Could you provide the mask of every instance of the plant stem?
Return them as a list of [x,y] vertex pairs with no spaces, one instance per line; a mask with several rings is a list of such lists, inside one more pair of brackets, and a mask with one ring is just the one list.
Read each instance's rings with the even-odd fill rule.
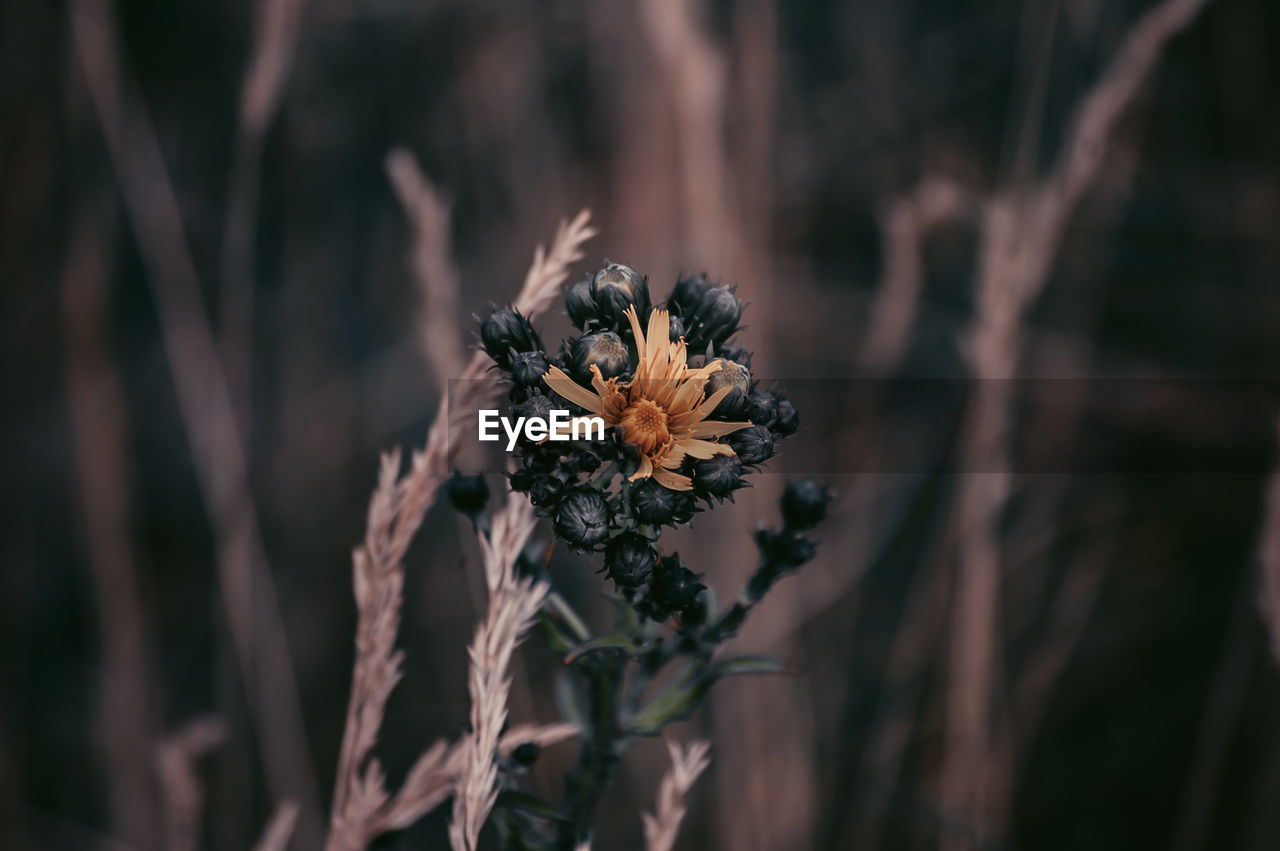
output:
[[622,652],[606,652],[599,655],[588,670],[591,726],[590,738],[585,741],[578,765],[566,780],[564,813],[571,819],[560,828],[559,847],[563,851],[571,851],[591,835],[597,803],[600,795],[608,785],[621,756],[622,744],[619,713],[623,672],[627,657]]

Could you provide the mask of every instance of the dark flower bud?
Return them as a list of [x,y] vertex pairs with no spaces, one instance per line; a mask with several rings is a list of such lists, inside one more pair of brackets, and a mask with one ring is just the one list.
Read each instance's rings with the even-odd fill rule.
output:
[[755,424],[769,427],[775,422],[777,415],[777,409],[776,400],[772,393],[762,388],[757,387],[749,394],[747,402],[747,416]]
[[832,498],[831,493],[812,479],[804,479],[787,481],[781,500],[781,510],[787,526],[801,530],[810,529],[817,525],[826,517],[828,506]]
[[541,747],[535,742],[524,742],[512,750],[512,759],[518,764],[524,766],[531,766],[540,757]]
[[[816,546],[811,540],[789,531],[773,532],[766,529],[759,529],[756,534],[756,542],[764,558],[776,568],[795,568],[811,560],[816,553]],[[770,571],[761,571],[767,578]]]
[[591,285],[591,295],[595,305],[597,317],[608,327],[624,327],[627,322],[623,313],[633,304],[642,324],[646,321],[650,305],[647,281],[628,265],[607,262],[605,266],[594,275]]
[[575,488],[562,495],[555,509],[554,521],[556,532],[569,544],[580,547],[592,547],[602,542],[608,534],[612,513],[604,496],[592,488]]
[[515,571],[517,575],[538,578],[545,577],[550,559],[551,551],[545,543],[529,542],[521,551],[515,563]]
[[556,408],[556,403],[547,395],[535,393],[529,396],[526,400],[516,407],[515,412],[517,416],[527,418],[538,417],[549,420],[551,411]]
[[550,473],[536,476],[528,490],[530,500],[535,506],[544,507],[554,503],[564,486],[564,481],[556,474]]
[[610,331],[606,331],[581,337],[573,343],[571,356],[574,376],[580,381],[588,381],[592,376],[590,366],[596,365],[604,378],[618,377],[628,370],[630,359],[630,351],[619,335]]
[[730,434],[727,439],[729,444],[737,454],[743,465],[758,465],[763,463],[774,455],[774,443],[772,435],[768,428],[756,425]]
[[713,413],[720,416],[731,417],[740,416],[746,407],[750,382],[749,372],[747,368],[731,360],[720,358],[711,361],[720,365],[719,371],[712,373],[704,390],[708,396],[726,386],[731,388],[731,392],[718,404]]
[[650,588],[653,600],[668,611],[683,612],[695,603],[699,594],[707,587],[698,581],[700,577],[685,567],[676,553],[659,560],[654,570]]
[[633,513],[640,522],[652,525],[659,525],[676,522],[687,522],[692,517],[693,507],[693,499],[688,492],[673,491],[659,484],[651,478],[644,478],[631,486],[630,500]]
[[531,490],[539,477],[543,475],[534,470],[526,468],[521,468],[511,473],[509,477],[511,489],[517,492],[527,493]]
[[591,278],[586,278],[576,283],[566,292],[565,301],[566,309],[571,320],[580,330],[585,330],[588,323],[595,318],[595,303],[592,297]]
[[790,400],[784,397],[779,397],[776,401],[776,418],[771,428],[781,436],[789,436],[797,431],[799,424],[799,418],[798,411]]
[[510,369],[513,379],[518,386],[527,388],[541,385],[542,376],[550,369],[546,353],[539,350],[519,353],[511,357],[511,365]]
[[737,363],[749,370],[751,363],[751,353],[743,347],[734,345],[725,345],[719,348],[719,354],[721,358]]
[[494,311],[481,325],[480,334],[484,350],[503,369],[509,370],[511,366],[511,353],[539,351],[543,349],[542,342],[529,320],[513,309],[505,308]]
[[605,548],[605,565],[609,575],[620,588],[634,588],[643,584],[649,577],[653,569],[656,558],[656,554],[646,538],[635,533],[626,532],[612,539]]
[[682,319],[676,315],[669,316],[669,341],[673,343],[678,342],[681,338],[685,336],[684,325]]
[[699,345],[693,347],[698,348],[709,343],[713,345],[720,345],[736,332],[744,309],[743,303],[738,300],[730,288],[716,287],[709,291],[703,298],[688,327],[690,337],[695,339]]
[[599,468],[601,462],[599,457],[593,452],[583,450],[577,454],[575,465],[579,471],[585,474],[589,474],[595,471]]
[[483,475],[468,476],[455,471],[446,484],[449,501],[454,509],[473,518],[484,510],[489,499],[490,493]]
[[684,276],[679,278],[668,301],[668,307],[671,313],[681,315],[692,314],[701,303],[703,296],[713,287],[705,276]]
[[702,493],[722,499],[730,494],[741,485],[742,463],[736,455],[716,455],[711,458],[697,461],[693,469],[693,486]]

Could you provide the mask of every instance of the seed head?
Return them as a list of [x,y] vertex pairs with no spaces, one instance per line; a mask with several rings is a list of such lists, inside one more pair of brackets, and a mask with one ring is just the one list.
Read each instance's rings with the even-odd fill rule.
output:
[[575,284],[566,292],[565,301],[566,309],[571,320],[580,330],[585,330],[588,323],[595,318],[596,313],[594,301],[592,297],[591,278],[589,277]]
[[539,351],[543,349],[542,341],[528,319],[514,309],[504,308],[493,312],[481,325],[480,334],[484,350],[503,370],[510,370],[512,353]]
[[798,412],[793,403],[788,399],[775,394],[776,400],[776,416],[772,427],[775,432],[784,437],[792,434],[799,428],[799,417]]
[[631,485],[630,501],[633,513],[640,522],[652,525],[687,522],[693,516],[694,500],[688,491],[674,491],[659,484],[650,477],[638,481]]
[[812,479],[805,479],[787,481],[781,500],[781,508],[784,520],[789,527],[799,530],[806,530],[815,527],[826,517],[829,504],[832,498],[831,493]]
[[551,398],[540,393],[535,393],[526,398],[515,410],[516,415],[527,419],[535,417],[549,420],[551,411],[555,408],[555,404]]
[[609,575],[620,588],[634,588],[643,584],[651,575],[656,559],[656,554],[646,538],[635,533],[625,532],[611,540],[606,547],[605,556],[605,565]]
[[546,353],[540,350],[517,353],[511,357],[511,370],[512,378],[517,386],[524,388],[540,386],[542,377],[550,367]]
[[716,455],[711,458],[697,461],[693,469],[693,487],[702,495],[723,499],[741,486],[742,463],[736,455]]
[[659,560],[655,568],[650,588],[654,601],[667,610],[675,612],[683,612],[693,605],[706,586],[698,581],[700,577],[685,567],[677,553]]
[[591,295],[595,308],[595,315],[601,324],[610,328],[619,328],[627,325],[624,313],[628,307],[634,306],[638,315],[647,318],[650,304],[647,282],[638,272],[626,265],[609,262],[593,276],[591,284]]
[[573,546],[590,548],[602,542],[607,536],[612,518],[612,513],[606,500],[599,492],[591,488],[579,487],[565,492],[556,505],[554,518],[556,531],[560,537]]
[[743,465],[750,466],[758,466],[771,458],[774,453],[774,440],[769,428],[757,425],[731,434],[727,440],[737,454]]
[[455,471],[447,483],[447,493],[451,504],[454,509],[473,518],[484,511],[489,499],[490,493],[483,475],[464,475],[459,472]]
[[606,331],[584,336],[573,342],[571,353],[573,370],[580,381],[588,381],[591,377],[590,366],[596,365],[604,378],[618,377],[628,370],[630,358],[630,351],[619,335],[611,331]]

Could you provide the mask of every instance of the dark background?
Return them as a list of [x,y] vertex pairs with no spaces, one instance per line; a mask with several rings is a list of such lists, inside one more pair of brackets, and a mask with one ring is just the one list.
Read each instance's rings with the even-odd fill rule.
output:
[[[110,681],[111,607],[132,596],[145,666],[139,800],[157,802],[153,746],[193,717],[215,712],[230,734],[201,763],[203,848],[249,848],[275,805],[231,641],[214,558],[219,532],[198,478],[200,441],[181,414],[166,331],[154,256],[188,257],[232,387],[258,525],[293,664],[318,806],[327,807],[346,706],[355,619],[350,570],[381,450],[422,445],[440,391],[419,346],[412,232],[383,169],[388,150],[403,146],[452,204],[451,249],[461,280],[459,328],[470,342],[474,313],[513,297],[535,246],[584,205],[601,227],[576,275],[609,258],[637,266],[662,299],[679,271],[703,271],[740,283],[757,374],[796,381],[803,425],[777,469],[827,473],[840,496],[818,559],[769,598],[738,644],[794,661],[800,677],[728,682],[677,736],[711,735],[714,765],[693,792],[683,848],[920,848],[971,835],[964,817],[939,802],[958,490],[956,441],[971,386],[962,342],[973,320],[982,222],[977,204],[927,230],[921,300],[899,357],[873,362],[863,351],[887,268],[888,209],[927,178],[942,178],[975,199],[1048,173],[1070,130],[1072,115],[1151,2],[715,2],[694,7],[694,43],[664,55],[653,20],[632,4],[312,0],[300,5],[279,97],[262,130],[247,250],[227,249],[247,143],[239,122],[259,3],[5,1],[0,12],[0,299],[5,381],[0,403],[0,838],[6,848],[151,848],[116,822],[99,702]],[[1280,685],[1257,598],[1280,347],[1280,7],[1271,0],[1216,0],[1172,41],[1106,144],[1102,167],[1068,222],[1045,286],[1022,316],[1009,451],[1050,461],[1021,466],[998,524],[1001,577],[996,728],[1009,735],[1005,813],[989,846],[1027,849],[1274,848],[1280,845]],[[429,740],[457,735],[467,716],[465,645],[477,619],[477,555],[468,525],[437,506],[411,552],[402,638],[407,674],[391,700],[380,749],[394,781]],[[126,121],[149,120],[178,206],[169,231],[143,227],[122,190],[150,154],[128,125],[115,162],[104,140],[111,113],[87,84],[85,47],[113,30]],[[750,528],[771,518],[781,476],[762,475],[751,492],[676,541],[728,600],[751,567]],[[602,816],[597,848],[640,848],[639,811],[650,809],[665,757],[656,742],[631,756]],[[549,657],[535,636],[522,654],[512,717],[552,721]],[[854,476],[889,427],[935,460]],[[552,567],[565,592],[600,616],[593,565],[560,554]],[[386,847],[445,847],[443,810]],[[573,746],[550,752],[536,782],[553,792]],[[1202,390],[1173,400],[1148,389],[1190,379]],[[295,848],[307,848],[319,810],[305,808]],[[855,378],[874,378],[884,393],[839,395]],[[1078,392],[1028,391],[1064,376]],[[1097,387],[1090,377],[1122,378],[1129,393]],[[552,341],[566,322],[554,315],[541,322]]]

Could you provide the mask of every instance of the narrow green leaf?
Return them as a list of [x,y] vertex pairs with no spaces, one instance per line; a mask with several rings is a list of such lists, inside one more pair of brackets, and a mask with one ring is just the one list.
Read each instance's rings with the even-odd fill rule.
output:
[[632,735],[657,735],[666,724],[687,717],[703,699],[716,678],[714,674],[701,665],[691,664],[649,703],[635,714],[627,725],[627,732]]
[[759,656],[741,656],[727,659],[717,662],[712,669],[713,675],[717,677],[737,675],[788,674],[795,672],[791,667],[779,661]]
[[589,727],[588,712],[571,678],[564,671],[555,680],[555,698],[561,717],[564,721],[578,725],[585,735]]
[[579,643],[590,639],[590,632],[585,623],[575,610],[557,592],[552,592],[546,598],[545,609],[553,613],[553,617],[562,622],[568,633]]
[[539,818],[568,823],[569,819],[549,804],[533,796],[515,789],[505,789],[500,792],[495,806],[519,811]]
[[566,631],[561,621],[544,609],[537,616],[538,627],[546,639],[550,648],[554,653],[562,655],[570,653],[579,643],[577,639]]
[[633,654],[643,649],[642,645],[638,644],[632,635],[621,632],[615,632],[602,635],[580,644],[565,656],[565,664],[570,664],[585,654],[595,652],[607,650],[620,650],[629,654]]

